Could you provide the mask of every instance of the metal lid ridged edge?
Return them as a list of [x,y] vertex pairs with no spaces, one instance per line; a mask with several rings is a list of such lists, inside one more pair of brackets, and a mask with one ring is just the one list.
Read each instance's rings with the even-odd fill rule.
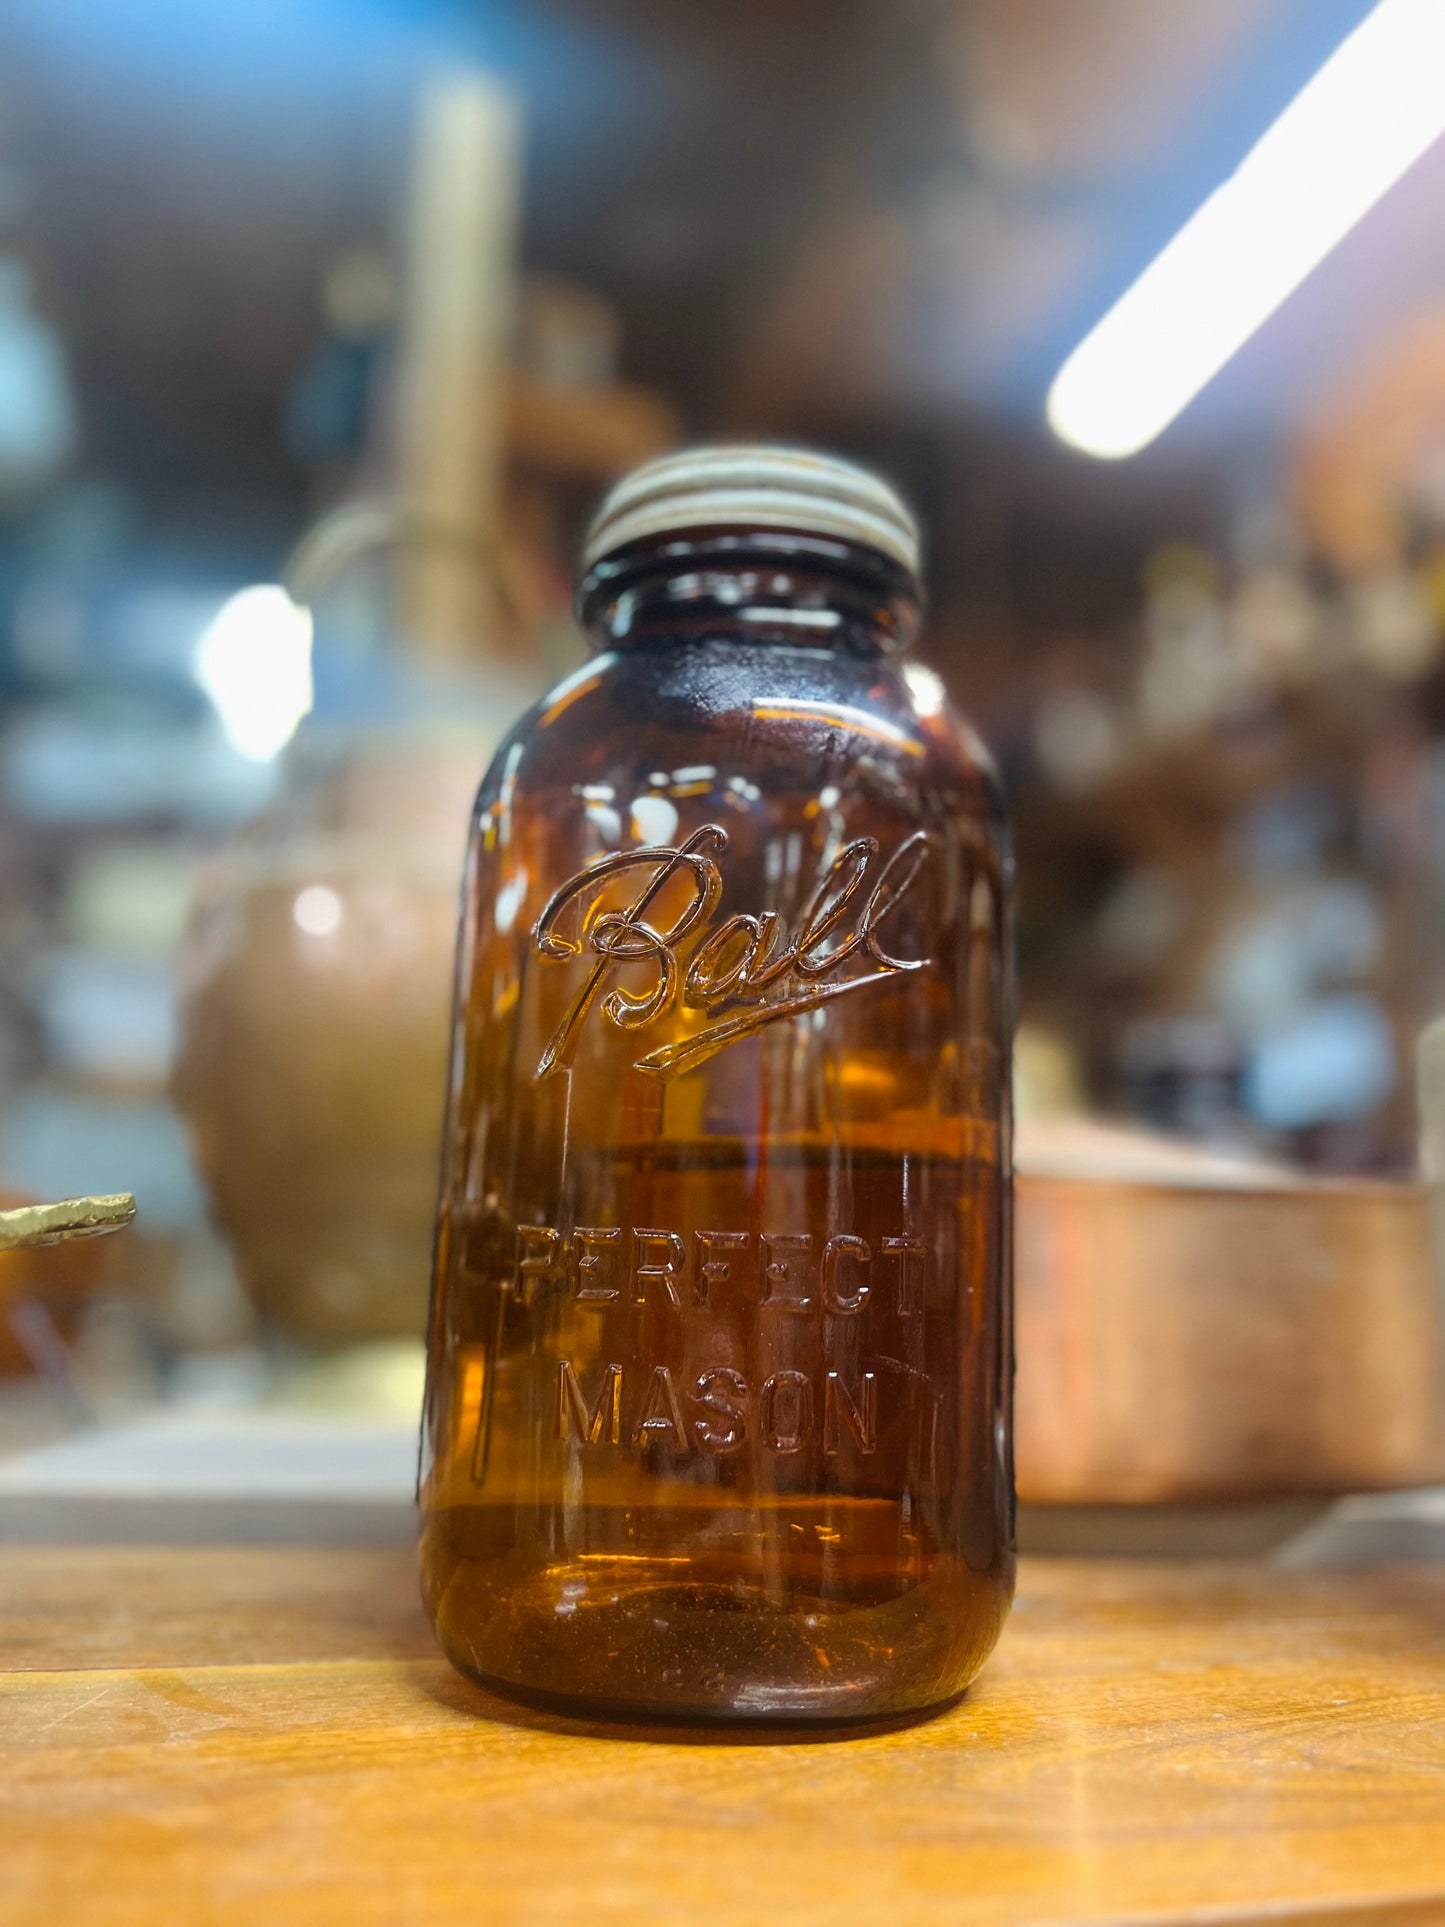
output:
[[651,461],[622,478],[602,501],[585,538],[581,565],[586,572],[607,556],[632,543],[672,531],[705,526],[783,529],[861,544],[880,552],[916,576],[921,562],[917,524],[896,492],[878,477],[844,460],[808,450],[764,445],[700,446]]

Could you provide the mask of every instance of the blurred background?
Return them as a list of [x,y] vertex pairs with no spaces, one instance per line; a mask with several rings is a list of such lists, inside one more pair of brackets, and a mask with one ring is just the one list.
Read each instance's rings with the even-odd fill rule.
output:
[[1147,447],[1113,460],[1088,453],[1049,391],[1073,350],[1371,11],[1352,0],[292,0],[10,0],[0,30],[0,1187],[31,1198],[134,1189],[135,1230],[12,1280],[0,1352],[0,1447],[167,1399],[232,1399],[299,1374],[309,1400],[410,1412],[423,1310],[455,898],[470,793],[497,739],[532,696],[582,659],[569,598],[578,530],[610,478],[686,438],[813,441],[878,466],[906,491],[924,523],[931,605],[920,650],[996,751],[1013,804],[1019,857],[1020,1114],[1147,1125],[1228,1159],[1271,1159],[1354,1180],[1415,1172],[1414,1038],[1445,999],[1445,152],[1430,145]]

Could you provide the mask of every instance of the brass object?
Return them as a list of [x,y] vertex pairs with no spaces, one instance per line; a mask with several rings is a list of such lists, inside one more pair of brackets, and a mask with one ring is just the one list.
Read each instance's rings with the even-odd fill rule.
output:
[[1017,1199],[1017,1466],[1020,1499],[1058,1505],[1254,1500],[1421,1485],[1445,1479],[1445,1314],[1432,1269],[1426,1192],[1406,1183],[1313,1181],[1284,1172],[1087,1174],[1032,1155],[1022,1132]]
[[[17,1371],[34,1372],[48,1379],[83,1420],[93,1416],[73,1372],[68,1346],[82,1304],[98,1287],[106,1271],[102,1260],[76,1247],[127,1226],[137,1214],[134,1195],[125,1193],[69,1199],[47,1204],[11,1202],[0,1211],[0,1378]],[[68,1250],[40,1260],[29,1256],[34,1249],[59,1245]]]
[[129,1224],[137,1214],[134,1195],[123,1193],[70,1199],[48,1204],[30,1204],[0,1212],[0,1251],[46,1246],[110,1234]]

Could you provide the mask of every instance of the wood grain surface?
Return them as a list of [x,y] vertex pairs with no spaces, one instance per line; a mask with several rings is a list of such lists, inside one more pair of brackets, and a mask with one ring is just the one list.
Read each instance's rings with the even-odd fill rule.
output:
[[1445,1927],[1445,1568],[1301,1575],[1243,1566],[1028,1560],[1005,1641],[972,1693],[940,1717],[890,1731],[824,1739],[589,1727],[512,1708],[461,1680],[433,1653],[407,1553],[389,1550],[9,1548],[0,1546],[0,1912],[8,1923],[275,1923],[712,1922],[1290,1922],[1292,1927]]

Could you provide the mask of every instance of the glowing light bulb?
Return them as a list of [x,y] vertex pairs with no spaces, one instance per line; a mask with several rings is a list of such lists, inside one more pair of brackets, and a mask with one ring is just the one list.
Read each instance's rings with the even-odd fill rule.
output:
[[240,754],[254,761],[271,761],[284,747],[313,705],[311,614],[278,585],[257,585],[231,596],[208,625],[196,648],[196,677],[213,703],[228,740]]

